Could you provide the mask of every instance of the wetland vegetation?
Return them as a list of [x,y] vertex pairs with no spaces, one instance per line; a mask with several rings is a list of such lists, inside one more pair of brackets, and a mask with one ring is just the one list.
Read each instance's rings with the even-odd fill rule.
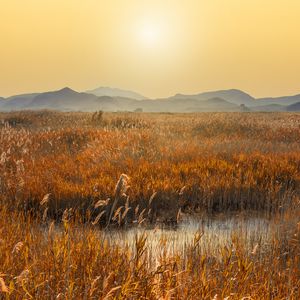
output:
[[299,299],[300,271],[300,197],[300,113],[206,113],[184,114],[110,113],[65,113],[50,111],[0,113],[0,296],[4,299],[246,299]]

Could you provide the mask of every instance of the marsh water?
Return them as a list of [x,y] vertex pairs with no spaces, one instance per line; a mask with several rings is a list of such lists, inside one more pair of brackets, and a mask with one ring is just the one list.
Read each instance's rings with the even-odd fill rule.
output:
[[111,229],[104,231],[104,238],[112,245],[127,246],[134,249],[136,241],[142,236],[146,237],[146,245],[148,250],[156,255],[160,255],[163,251],[170,255],[177,253],[185,253],[188,247],[196,243],[203,253],[217,254],[219,249],[225,246],[232,247],[236,239],[243,243],[243,246],[250,251],[257,245],[261,248],[268,248],[272,238],[280,228],[280,223],[273,218],[269,218],[262,215],[246,213],[248,214],[215,215],[217,216],[204,217],[193,215],[185,216],[182,220],[176,227],[164,226],[163,225],[154,227],[141,226],[133,227],[123,230]]

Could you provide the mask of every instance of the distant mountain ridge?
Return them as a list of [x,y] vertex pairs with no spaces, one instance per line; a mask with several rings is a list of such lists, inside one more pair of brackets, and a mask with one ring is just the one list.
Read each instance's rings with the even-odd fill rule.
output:
[[294,104],[298,102],[300,102],[300,94],[296,94],[298,95],[288,96],[278,97],[260,98],[256,100],[259,101],[260,104],[266,105],[272,103],[276,104],[289,105]]
[[138,100],[143,100],[147,99],[146,97],[142,95],[132,91],[119,89],[117,88],[104,87],[100,87],[95,89],[86,91],[86,93],[95,94],[93,95],[100,96],[120,97],[135,99]]
[[246,93],[240,90],[235,89],[231,89],[229,90],[225,90],[206,92],[193,95],[189,95],[177,94],[174,96],[169,98],[174,99],[185,99],[185,98],[201,100],[207,100],[211,98],[221,98],[227,101],[238,105],[243,104],[247,105],[251,105],[254,99],[253,97]]
[[292,104],[287,107],[287,111],[300,111],[300,102],[299,102]]
[[23,94],[9,97],[5,99],[0,97],[0,111],[35,110],[48,109],[64,111],[94,111],[98,110],[109,111],[133,111],[158,112],[199,112],[256,111],[300,111],[300,95],[289,96],[273,98],[266,98],[256,99],[250,95],[240,90],[234,89],[207,92],[191,95],[177,94],[168,98],[154,99],[147,98],[135,92],[118,89],[106,88],[100,88],[86,92],[78,92],[66,87],[60,90],[41,93]]

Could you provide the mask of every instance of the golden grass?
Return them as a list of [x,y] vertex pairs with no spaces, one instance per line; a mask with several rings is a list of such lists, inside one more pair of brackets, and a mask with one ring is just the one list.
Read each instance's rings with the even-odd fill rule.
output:
[[[87,113],[62,113],[45,111],[0,114],[0,175],[0,298],[7,299],[300,299],[300,271],[299,181],[300,169],[300,115],[279,113],[262,114],[239,113],[169,114],[106,114],[100,117]],[[148,223],[176,221],[182,213],[193,212],[207,213],[236,211],[253,210],[275,215],[281,228],[270,233],[270,241],[266,244],[254,243],[252,249],[247,248],[247,235],[233,234],[230,247],[220,246],[216,249],[202,248],[200,231],[182,250],[178,249],[171,254],[167,251],[170,240],[162,241],[159,255],[154,253],[146,234],[136,236],[135,245],[112,242],[98,226],[114,223],[121,226],[131,223]]]
[[[118,206],[124,206],[128,195],[131,209],[128,213],[128,219],[132,219],[136,208],[149,214],[151,220],[162,219],[175,219],[180,208],[184,212],[188,210],[206,212],[247,209],[272,212],[288,208],[299,194],[300,132],[300,114],[271,113],[267,114],[223,113],[209,113],[185,115],[159,114],[105,114],[95,126],[95,115],[87,113],[58,113],[45,111],[2,114],[3,125],[0,129],[0,144],[1,200],[23,210],[39,211],[41,202],[45,195],[50,194],[48,201],[48,216],[59,219],[66,208],[73,208],[86,218],[97,216],[101,212],[93,206],[100,200],[111,198],[112,203],[116,199],[115,187],[122,173],[130,177],[130,187],[125,195],[118,195]],[[104,214],[100,223],[106,224],[110,214]],[[149,206],[149,199],[154,192],[156,195]]]
[[201,234],[196,235],[193,241],[186,245],[184,251],[178,251],[171,255],[167,252],[167,246],[172,240],[162,241],[159,256],[147,245],[152,242],[147,239],[147,235],[138,235],[133,247],[110,242],[102,232],[91,226],[85,225],[78,226],[65,216],[63,228],[51,222],[42,226],[37,220],[24,217],[21,213],[11,212],[2,207],[0,211],[0,231],[1,235],[0,246],[0,286],[3,299],[243,299],[295,299],[299,299],[300,269],[299,253],[300,249],[300,229],[294,221],[300,216],[288,213],[279,233],[271,233],[269,245],[256,246],[249,250],[245,245],[244,237],[233,235],[231,247],[223,246],[215,249],[213,254],[201,247]]

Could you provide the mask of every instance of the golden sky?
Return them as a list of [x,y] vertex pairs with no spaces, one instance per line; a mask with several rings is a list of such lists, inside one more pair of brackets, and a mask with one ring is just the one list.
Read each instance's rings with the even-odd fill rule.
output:
[[53,90],[68,86],[80,91],[102,86],[109,86],[134,90],[150,97],[163,97],[178,93],[195,93],[203,91],[232,88],[241,89],[257,97],[295,94],[300,92],[300,0],[153,0],[149,1],[135,0],[1,0],[0,7],[0,95],[5,96],[27,92]]

